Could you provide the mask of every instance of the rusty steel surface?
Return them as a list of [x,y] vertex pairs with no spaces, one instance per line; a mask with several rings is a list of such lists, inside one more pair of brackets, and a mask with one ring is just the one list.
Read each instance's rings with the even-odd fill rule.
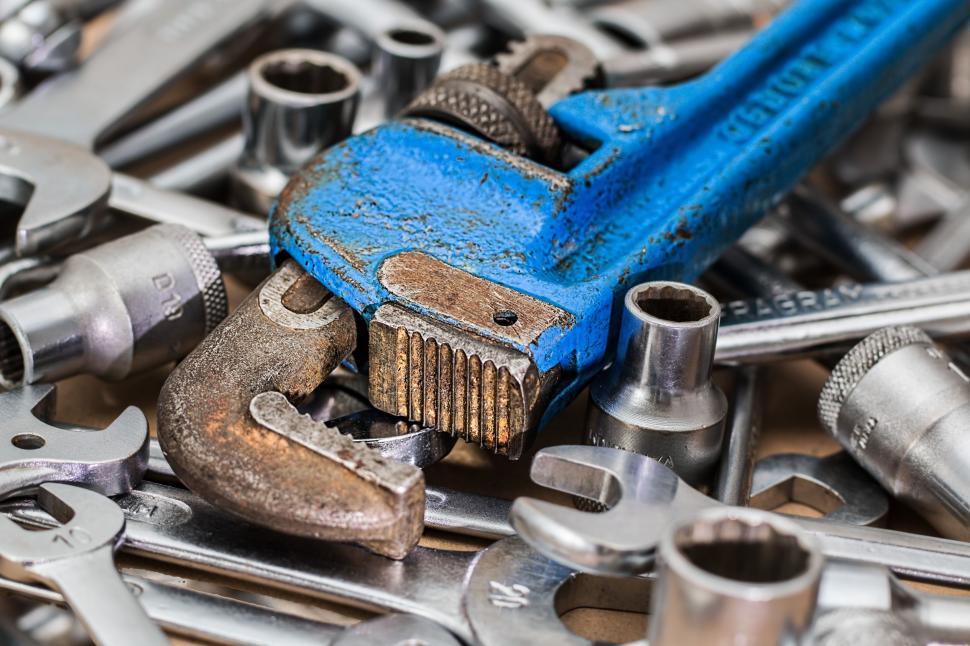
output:
[[[423,528],[424,480],[420,469],[386,460],[377,451],[349,441],[335,429],[300,415],[285,400],[297,400],[310,394],[355,347],[356,330],[352,311],[293,263],[288,261],[248,297],[208,338],[173,371],[160,392],[158,415],[158,439],[177,476],[191,489],[213,504],[251,521],[289,533],[330,540],[356,542],[377,553],[394,558],[403,558],[419,539]],[[286,396],[274,398],[261,394],[275,392]]]

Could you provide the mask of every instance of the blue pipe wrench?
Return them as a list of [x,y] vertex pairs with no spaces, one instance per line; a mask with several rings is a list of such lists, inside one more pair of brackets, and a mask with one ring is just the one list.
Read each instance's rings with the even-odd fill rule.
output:
[[648,279],[691,280],[796,185],[802,176],[858,126],[872,110],[960,31],[970,15],[969,0],[800,0],[745,47],[702,78],[675,87],[590,91],[556,102],[549,111],[566,138],[591,152],[565,173],[515,155],[447,125],[424,119],[398,119],[327,150],[288,186],[271,216],[273,254],[291,257],[359,313],[369,326],[370,401],[378,408],[455,434],[514,459],[520,456],[539,427],[566,404],[609,359],[618,301],[630,286]]

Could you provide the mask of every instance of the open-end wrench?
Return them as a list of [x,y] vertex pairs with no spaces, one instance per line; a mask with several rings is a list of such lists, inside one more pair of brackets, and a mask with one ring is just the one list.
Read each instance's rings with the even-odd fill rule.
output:
[[[392,561],[351,546],[291,537],[232,518],[185,490],[145,482],[133,493],[116,499],[128,518],[124,552],[252,581],[264,585],[377,611],[414,614],[436,621],[466,642],[493,645],[551,643],[588,644],[560,623],[558,615],[578,606],[644,612],[649,602],[649,580],[644,578],[612,579],[609,584],[586,587],[573,570],[542,557],[517,537],[506,538],[478,552],[461,552],[418,547],[401,561]],[[42,527],[51,526],[51,519],[27,502],[4,503],[3,508],[18,520]],[[288,548],[279,549],[283,540]]]
[[162,646],[168,643],[162,632],[146,615],[141,606],[125,585],[114,565],[114,553],[122,539],[125,528],[125,515],[111,500],[95,492],[64,484],[49,483],[40,486],[38,497],[39,505],[64,525],[39,535],[24,529],[5,516],[0,519],[0,574],[19,580],[38,581],[56,588],[63,596],[95,642],[102,646],[119,646],[136,642],[141,644]]
[[[510,518],[520,537],[550,557],[583,570],[614,574],[643,571],[652,563],[659,538],[670,524],[702,509],[723,504],[688,486],[669,468],[650,458],[612,448],[569,445],[546,448],[537,453],[532,463],[531,476],[536,483],[570,494],[598,501],[611,509],[596,515],[531,498],[518,498],[513,505]],[[872,527],[846,525],[815,519],[792,516],[796,521],[816,537],[827,557],[885,565],[898,574],[913,578],[949,583],[965,587],[970,585],[970,544],[961,542]]]
[[148,421],[138,408],[129,407],[105,430],[70,430],[54,426],[45,421],[53,413],[55,401],[55,385],[40,385],[20,388],[0,394],[0,419],[4,419],[0,436],[0,495],[5,496],[48,482],[68,482],[93,489],[107,495],[126,493],[140,482],[146,468],[148,456]]
[[[396,120],[328,149],[285,190],[270,222],[273,249],[285,252],[368,321],[371,400],[377,408],[459,434],[513,459],[521,455],[540,426],[567,404],[612,356],[619,300],[631,286],[648,279],[691,280],[866,117],[869,112],[959,31],[970,14],[970,5],[960,0],[806,0],[795,4],[743,48],[702,78],[676,87],[581,92],[553,103],[546,114],[564,139],[590,152],[565,172],[501,148],[426,115]],[[560,50],[562,84],[578,72]]]
[[183,224],[203,235],[223,235],[266,228],[259,218],[198,198],[156,188],[144,181],[112,172],[105,163],[88,151],[75,145],[41,135],[0,129],[0,194],[9,201],[23,205],[24,209],[17,227],[16,247],[19,254],[31,254],[49,248],[62,240],[85,236],[100,225],[99,219],[109,209],[158,222],[171,222]]

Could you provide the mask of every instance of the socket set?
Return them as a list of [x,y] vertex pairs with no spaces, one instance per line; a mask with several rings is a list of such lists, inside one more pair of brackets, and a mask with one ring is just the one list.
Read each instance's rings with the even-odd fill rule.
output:
[[[406,644],[897,645],[970,642],[970,463],[959,440],[970,395],[970,2],[957,0],[15,0],[0,3],[0,208],[9,220],[0,255],[0,643],[55,646],[145,644]],[[818,404],[814,417],[797,419],[798,398]]]

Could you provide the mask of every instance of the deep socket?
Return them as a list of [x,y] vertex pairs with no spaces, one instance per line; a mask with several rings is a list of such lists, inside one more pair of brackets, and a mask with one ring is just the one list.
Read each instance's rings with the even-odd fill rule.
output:
[[615,360],[591,385],[586,443],[597,446],[609,446],[653,457],[668,465],[689,483],[704,482],[718,461],[728,403],[722,391],[711,383],[711,375],[720,311],[719,303],[703,290],[685,284],[669,282],[649,282],[634,287],[626,293]]
[[223,280],[215,260],[197,235],[181,225],[164,223],[68,257],[57,279],[45,287],[0,303],[0,384],[9,389],[30,383],[49,382],[85,372],[113,380],[183,357],[227,315],[227,302]]

